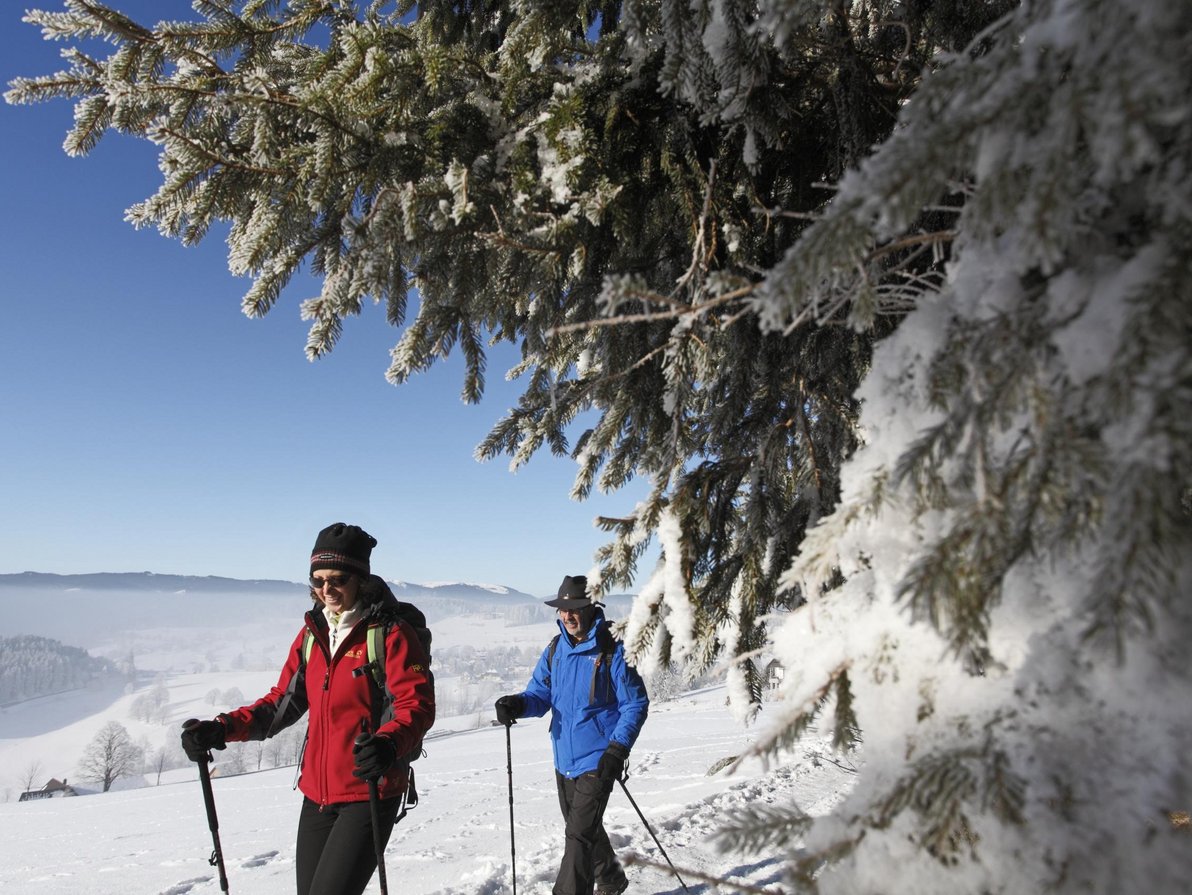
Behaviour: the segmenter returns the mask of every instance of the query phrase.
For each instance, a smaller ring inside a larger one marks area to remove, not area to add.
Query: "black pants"
[[[603,825],[603,816],[611,791],[611,785],[604,783],[592,772],[571,780],[556,771],[556,781],[560,805],[565,823],[565,849],[552,895],[592,895],[595,884],[614,889],[624,878],[624,872],[617,860]]]
[[[377,867],[369,801],[334,804],[320,810],[316,802],[304,798],[299,820],[296,844],[296,875],[298,895],[361,895]],[[395,821],[401,799],[393,798],[379,801],[379,818],[383,842],[387,843]]]

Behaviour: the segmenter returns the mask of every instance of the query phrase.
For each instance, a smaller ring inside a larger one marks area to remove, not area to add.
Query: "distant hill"
[[[189,576],[146,572],[98,573],[67,575],[33,572],[12,574],[0,574],[0,611],[6,620],[4,633],[46,636],[87,648],[111,639],[115,633],[164,628],[225,627],[233,618],[240,624],[269,625],[281,621],[286,632],[310,603],[306,583],[264,579],[245,580],[213,576]],[[431,622],[457,615],[489,615],[502,617],[509,624],[529,624],[552,617],[542,598],[502,586],[461,583],[417,584],[392,580],[388,583],[399,600],[416,603]],[[615,594],[605,601],[612,617],[624,617],[633,597]]]
[[[0,574],[0,597],[24,594],[36,596],[76,592],[88,592],[98,594],[221,595],[306,597],[307,583],[269,579],[237,579],[215,576],[191,576],[145,572],[62,574],[24,572],[12,574]],[[388,581],[399,599],[432,598],[475,600],[534,600],[538,598],[508,587],[460,583],[430,584],[424,585],[398,581]]]
[[[0,574],[0,591],[16,590],[33,593],[62,592],[75,590],[153,593],[259,593],[292,594],[304,590],[305,584],[267,579],[242,580],[215,576],[187,576],[147,572],[111,573],[107,572],[65,575],[35,572],[24,572],[12,574]]]

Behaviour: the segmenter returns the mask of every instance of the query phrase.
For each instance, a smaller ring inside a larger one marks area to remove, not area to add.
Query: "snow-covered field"
[[[110,793],[17,802],[24,778],[35,768],[34,789],[52,777],[95,790],[98,785],[79,779],[78,763],[87,744],[107,722],[118,721],[148,751],[176,741],[183,719],[210,716],[232,705],[211,703],[210,693],[239,689],[248,702],[271,687],[299,621],[301,607],[276,617],[267,611],[233,629],[214,627],[210,620],[112,633],[93,628],[85,649],[114,658],[134,653],[139,684],[128,688],[120,680],[0,707],[0,891],[17,895],[176,895],[219,892],[218,875],[209,862],[212,842],[195,765],[175,770],[120,780]],[[564,842],[545,719],[526,719],[510,729],[515,827],[511,843],[506,729],[490,726],[491,702],[484,709],[456,717],[439,717],[416,771],[421,801],[396,828],[385,855],[390,891],[412,895],[493,895],[512,891],[512,852],[515,847],[518,893],[549,893]],[[798,752],[766,767],[746,757],[733,772],[708,770],[746,752],[767,718],[746,729],[730,716],[724,686],[712,686],[655,703],[631,758],[628,788],[691,892],[713,892],[707,878],[771,887],[780,880],[783,855],[718,854],[710,838],[727,811],[748,803],[794,801],[812,813],[826,813],[851,787],[853,774],[816,756],[829,750],[812,738]],[[294,839],[299,805],[293,766],[214,779],[214,790],[230,892],[269,895],[293,892]],[[491,606],[433,622],[436,656],[447,660],[461,649],[487,650],[491,661],[541,650],[556,630],[552,621],[513,625]],[[655,862],[630,867],[631,893],[679,893],[683,891],[623,790],[616,789],[605,817],[617,852]],[[441,700],[463,686],[486,695],[492,687],[519,690],[526,679],[520,666],[481,671],[482,680],[444,674],[437,682]],[[168,690],[167,717],[151,722],[133,717],[136,699],[154,686]],[[47,619],[44,635],[54,636],[53,619]],[[380,892],[375,878],[368,892]]]
[[[395,831],[385,855],[390,891],[426,895],[493,895],[512,891],[511,854],[515,848],[518,892],[549,893],[563,840],[544,718],[521,722],[511,729],[515,826],[512,844],[509,825],[507,745],[504,728],[492,727],[429,739],[426,757],[416,766],[421,800]],[[5,842],[6,859],[0,863],[0,890],[25,895],[158,893],[165,895],[219,891],[217,874],[207,861],[213,847],[195,771],[170,772],[170,783],[97,795],[0,804],[0,841]],[[850,773],[813,757],[815,745],[768,770],[748,759],[731,775],[706,773],[718,760],[743,753],[751,738],[725,711],[723,689],[713,687],[655,706],[632,756],[628,788],[670,857],[692,893],[713,891],[702,876],[762,886],[780,879],[780,858],[718,854],[708,839],[724,812],[742,804],[794,800],[816,814],[826,811],[848,789]],[[282,768],[213,781],[230,893],[292,893],[295,830],[300,796],[293,790],[294,769]],[[618,787],[605,817],[617,852],[665,863],[633,806]],[[682,888],[671,872],[640,864],[629,869],[633,893],[682,893]],[[368,891],[379,892],[375,878]]]

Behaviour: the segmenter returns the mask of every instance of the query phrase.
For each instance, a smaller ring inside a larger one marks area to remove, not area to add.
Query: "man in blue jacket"
[[[600,605],[588,597],[585,576],[566,576],[555,599],[545,602],[558,610],[560,633],[543,652],[523,693],[499,697],[495,705],[498,722],[509,725],[522,716],[539,717],[551,710],[550,726],[560,807],[565,821],[565,849],[552,895],[619,895],[628,888],[628,880],[614,853],[603,825],[603,814],[615,782],[621,777],[627,758],[648,714],[648,696],[640,676],[625,660],[623,644],[612,637]]]

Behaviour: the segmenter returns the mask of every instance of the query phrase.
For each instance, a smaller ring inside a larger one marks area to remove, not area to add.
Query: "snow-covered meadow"
[[[194,766],[118,783],[112,793],[17,802],[15,775],[35,762],[42,768],[37,786],[52,776],[76,783],[76,763],[86,741],[109,720],[121,722],[135,739],[157,743],[175,736],[186,717],[208,717],[226,706],[211,706],[208,693],[237,687],[251,700],[271,684],[295,623],[277,622],[279,642],[244,660],[242,670],[210,670],[244,651],[237,637],[217,642],[205,627],[176,626],[128,633],[143,683],[128,689],[116,683],[24,701],[0,710],[0,757],[8,799],[0,804],[0,839],[6,843],[6,860],[0,863],[0,890],[27,895],[219,892],[217,871],[207,863],[213,845]],[[515,849],[518,893],[549,893],[563,841],[545,719],[525,719],[509,731],[489,725],[490,711],[439,719],[416,770],[421,801],[396,828],[385,855],[390,891],[434,895],[512,892]],[[772,888],[781,878],[783,855],[719,854],[710,837],[729,812],[745,804],[796,802],[814,814],[824,813],[845,795],[855,775],[827,759],[827,747],[813,738],[778,763],[746,758],[729,771],[724,760],[745,755],[766,719],[747,729],[730,716],[724,686],[712,685],[655,703],[630,762],[629,790],[691,892],[712,892],[711,879]],[[293,888],[294,837],[299,804],[294,767],[281,767],[213,781],[230,892],[289,893]],[[440,618],[434,624],[436,656],[469,645],[493,649],[542,648],[554,631],[552,622],[510,625],[500,622],[491,602],[477,613]],[[683,892],[625,793],[618,788],[611,800],[605,823],[621,856],[638,855],[650,863],[629,867],[633,893]],[[170,696],[166,722],[151,724],[132,717],[133,702],[150,686],[165,686]],[[510,838],[508,745],[513,758],[514,834]],[[441,680],[440,691],[483,683]]]
[[[492,727],[430,739],[417,771],[421,801],[397,827],[385,853],[390,890],[423,895],[493,895],[512,891],[511,855],[515,848],[518,892],[549,893],[563,841],[544,719],[516,724],[510,733],[514,794],[514,839],[510,838],[505,728]],[[99,795],[0,804],[0,837],[12,851],[0,867],[0,890],[31,895],[154,893],[174,895],[220,891],[216,871],[207,862],[213,847],[196,773],[172,772],[169,783]],[[849,784],[850,773],[807,752],[768,770],[748,760],[733,774],[706,772],[721,759],[742,753],[750,736],[727,717],[723,688],[711,688],[656,706],[633,755],[628,788],[670,857],[692,893],[713,891],[704,876],[763,887],[781,876],[780,855],[767,858],[718,854],[709,838],[726,812],[741,804],[795,799],[817,814],[827,810]],[[282,768],[213,781],[230,892],[289,893],[293,890],[294,835],[300,796],[292,789],[294,769]],[[618,789],[611,800],[605,823],[620,854],[663,860],[628,798]],[[634,892],[667,893],[683,891],[671,871],[642,865],[628,869]],[[368,891],[379,892],[375,878]]]

